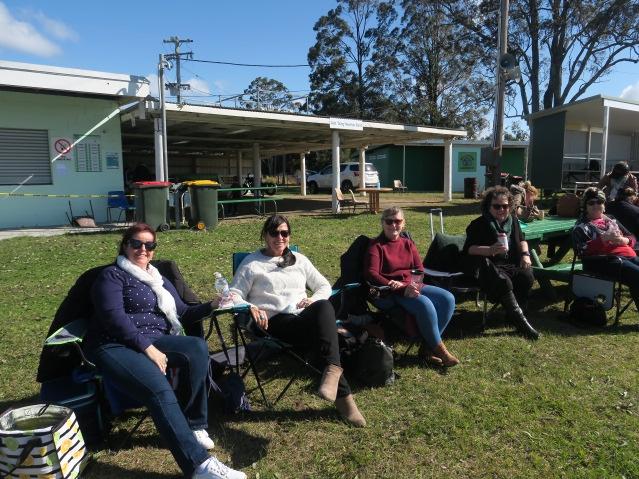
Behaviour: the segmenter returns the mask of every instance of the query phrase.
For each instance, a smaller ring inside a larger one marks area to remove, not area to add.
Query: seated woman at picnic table
[[[207,343],[200,337],[184,336],[182,323],[200,320],[217,307],[217,300],[199,305],[187,306],[180,298],[172,283],[161,275],[150,262],[158,245],[155,231],[146,224],[138,223],[125,230],[119,246],[119,252],[115,263],[101,271],[92,288],[92,299],[95,310],[84,342],[88,357],[94,361],[105,378],[109,379],[133,399],[147,407],[156,427],[185,476],[197,479],[246,479],[246,474],[227,467],[206,451],[215,445],[206,431],[208,425],[207,394],[208,350]],[[183,371],[185,399],[181,406],[166,376],[167,368],[179,368]]]
[[[582,196],[581,215],[573,230],[573,239],[577,254],[581,257],[584,270],[616,278],[630,287],[630,292],[635,303],[639,308],[639,259],[635,251],[636,239],[634,235],[620,223],[610,216],[605,214],[605,192],[596,188],[588,188]]]
[[[534,282],[528,245],[523,238],[521,228],[513,210],[513,199],[509,190],[501,186],[486,189],[481,204],[482,215],[471,222],[467,228],[463,253],[467,255],[467,261],[463,261],[464,272],[478,280],[481,288],[490,302],[500,302],[506,311],[507,316],[521,334],[531,339],[539,339],[539,334],[529,323],[521,307],[526,305],[528,294]]]
[[[419,350],[419,357],[430,365],[449,367],[457,365],[460,361],[446,349],[441,336],[451,319],[455,308],[455,297],[448,291],[432,285],[414,284],[411,280],[411,270],[423,270],[421,258],[413,241],[400,235],[406,224],[403,212],[399,207],[392,207],[383,211],[381,217],[382,231],[379,236],[372,241],[366,254],[364,276],[373,285],[390,287],[390,294],[377,299],[374,304],[381,309],[388,309],[397,304],[414,317],[423,340]]]
[[[611,171],[602,177],[597,186],[601,190],[605,191],[606,201],[609,202],[613,202],[617,200],[620,192],[626,187],[633,188],[636,192],[638,189],[638,185],[637,178],[630,172],[630,168],[627,162],[621,161],[614,165]]]
[[[272,215],[265,221],[261,233],[261,240],[265,243],[264,247],[248,255],[239,266],[231,283],[230,288],[235,305],[250,303],[250,314],[257,325],[273,336],[289,343],[318,353],[323,371],[318,393],[321,398],[333,402],[341,416],[351,425],[362,427],[367,424],[356,405],[348,383],[342,372],[339,352],[337,328],[334,308],[328,300],[332,291],[330,284],[304,255],[290,250],[289,243],[292,230],[288,219],[281,215]],[[307,286],[311,292],[311,296],[307,296]]]

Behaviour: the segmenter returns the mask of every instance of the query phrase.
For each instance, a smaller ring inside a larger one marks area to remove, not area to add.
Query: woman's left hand
[[[522,255],[520,262],[520,266],[525,269],[532,267],[532,264],[530,256],[526,255],[524,255],[523,257]]]
[[[419,296],[420,292],[420,290],[417,285],[413,284],[408,284],[405,289],[404,296],[411,298],[415,298]]]
[[[304,298],[296,305],[298,309],[303,309],[309,306],[309,305],[313,303],[313,300],[310,298]]]

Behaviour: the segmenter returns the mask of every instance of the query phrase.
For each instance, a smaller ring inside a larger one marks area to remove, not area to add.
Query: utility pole
[[[492,178],[493,187],[501,184],[501,170],[502,148],[504,129],[504,114],[505,90],[507,78],[503,73],[501,62],[507,51],[508,33],[509,0],[500,0],[500,21],[498,39],[498,48],[496,66],[496,76],[497,82],[495,106],[495,113],[493,127],[493,136],[492,143],[493,155]]]
[[[174,53],[164,55],[165,60],[176,61],[176,83],[167,83],[167,87],[172,91],[176,91],[177,103],[181,104],[181,90],[190,90],[190,84],[181,84],[181,77],[180,62],[182,55],[188,58],[192,58],[193,52],[178,52],[182,43],[192,43],[192,39],[181,39],[176,36],[172,36],[167,40],[163,40],[163,43],[174,43]]]

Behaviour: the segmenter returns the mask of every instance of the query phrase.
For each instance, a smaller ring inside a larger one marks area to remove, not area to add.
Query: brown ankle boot
[[[460,361],[448,351],[446,347],[442,341],[434,348],[433,352],[437,357],[441,359],[444,367],[451,367],[457,365]]]
[[[443,361],[438,357],[434,353],[432,349],[422,342],[419,349],[418,353],[418,357],[423,360],[427,364],[433,366],[439,367],[443,366]]]
[[[330,364],[324,369],[320,385],[318,389],[318,395],[322,398],[328,401],[335,401],[336,399],[338,384],[340,378],[343,371],[341,367],[331,364]]]
[[[349,393],[349,395],[335,399],[335,404],[336,408],[344,420],[355,427],[362,427],[366,426],[366,421],[365,419],[358,409],[354,401],[353,395]]]

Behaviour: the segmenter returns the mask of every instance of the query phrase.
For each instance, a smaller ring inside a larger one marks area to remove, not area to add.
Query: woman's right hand
[[[493,256],[502,254],[506,254],[508,251],[506,247],[501,243],[500,242],[496,242],[490,246],[490,256]]]
[[[413,284],[409,284],[411,285],[407,285],[404,292],[404,296],[408,297],[409,298],[415,298],[419,296],[420,292],[420,290],[417,285]]]
[[[168,360],[167,356],[154,346],[150,345],[144,352],[151,361],[157,365],[163,374],[166,374],[166,369],[168,364]]]
[[[253,305],[250,309],[251,316],[256,323],[261,329],[266,330],[268,329],[268,318],[267,313],[263,310],[261,310],[254,306]]]
[[[403,288],[406,285],[400,281],[390,280],[387,285],[393,291]]]

